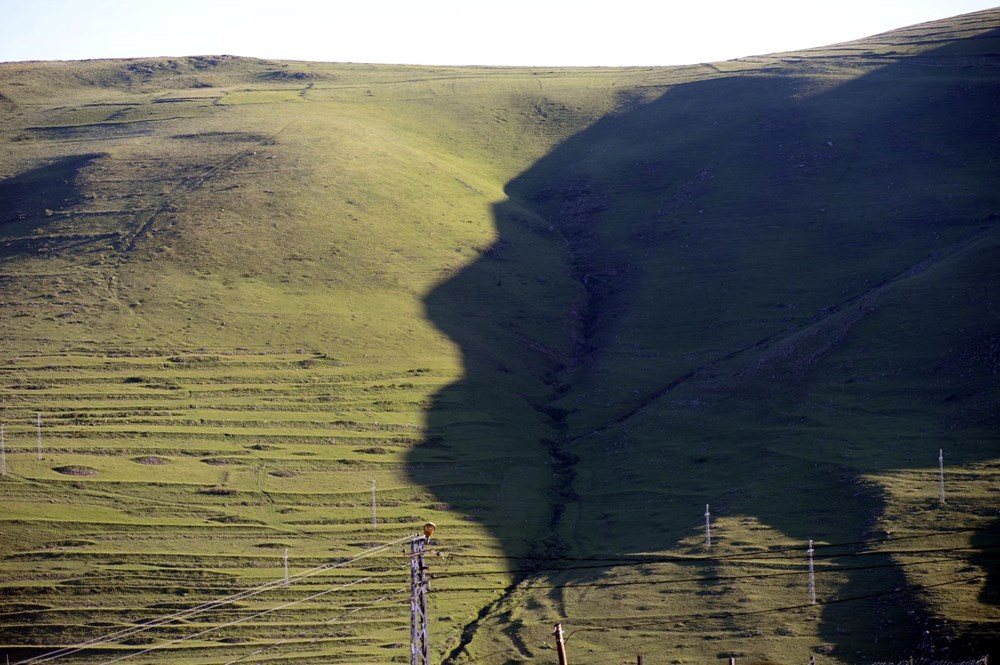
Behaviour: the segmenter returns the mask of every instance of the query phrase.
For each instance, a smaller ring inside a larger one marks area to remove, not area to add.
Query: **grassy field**
[[[0,64],[0,422],[4,427],[6,475],[0,478],[0,648],[16,662],[107,635],[110,639],[61,658],[80,663],[408,662],[408,536],[434,520],[430,633],[435,663],[555,662],[552,624],[563,622],[573,663],[670,662],[847,663],[996,655],[1000,605],[998,545],[1000,314],[997,75],[999,13],[985,12],[827,48],[688,67],[564,69],[438,68],[266,61],[227,57]],[[806,547],[814,544],[816,605],[809,602]],[[257,590],[197,614],[173,614]],[[940,501],[938,452],[944,450],[944,503]],[[286,550],[293,581],[282,585]],[[713,543],[704,542],[708,503]]]

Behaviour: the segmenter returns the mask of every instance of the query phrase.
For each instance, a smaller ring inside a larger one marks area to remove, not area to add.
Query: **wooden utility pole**
[[[558,657],[558,661],[559,665],[567,665],[567,659],[563,632],[561,624],[556,624],[553,631],[556,638]]]
[[[410,544],[411,600],[411,622],[410,665],[430,665],[429,650],[429,638],[427,608],[427,593],[429,584],[426,573],[426,568],[424,556],[425,548],[437,527],[429,522],[424,525],[424,535],[414,538]]]

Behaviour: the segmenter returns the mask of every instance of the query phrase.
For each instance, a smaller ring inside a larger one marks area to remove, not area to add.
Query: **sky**
[[[819,46],[860,38],[904,26],[997,6],[999,0],[513,0],[485,2],[465,0],[0,0],[0,61],[65,60],[223,54],[288,60],[439,65],[583,66],[645,66],[691,64]]]

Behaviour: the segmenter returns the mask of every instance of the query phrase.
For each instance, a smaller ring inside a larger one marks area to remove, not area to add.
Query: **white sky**
[[[220,54],[313,61],[460,65],[609,66],[690,64],[818,46],[859,38],[900,27],[996,6],[997,0],[491,0],[147,0],[0,0],[0,61],[44,60]]]

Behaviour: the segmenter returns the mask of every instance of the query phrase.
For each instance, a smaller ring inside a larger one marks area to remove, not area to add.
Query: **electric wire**
[[[672,560],[643,561],[626,562],[615,564],[549,567],[537,567],[507,570],[467,570],[441,573],[433,575],[434,579],[465,577],[480,577],[499,575],[503,576],[567,572],[585,570],[606,570],[612,568],[623,568],[645,566],[662,563],[684,563],[695,562],[702,563],[715,561],[717,559],[706,558],[694,560],[681,558]],[[919,550],[876,550],[814,557],[814,560],[826,561],[843,558],[897,555],[895,556],[936,555],[946,553],[973,552],[987,552],[1000,549],[1000,545],[986,545],[971,547],[938,548]],[[760,561],[737,561],[741,565],[768,565]],[[803,556],[793,557],[784,557],[780,560],[801,561]]]
[[[717,555],[699,555],[687,556],[665,555],[620,555],[577,557],[529,555],[521,556],[451,553],[447,555],[457,559],[464,558],[471,558],[531,561],[545,561],[560,560],[586,562],[630,561],[641,562],[661,562],[709,561],[748,557],[782,558],[768,555],[800,551],[806,547],[805,543],[754,552],[741,552]],[[968,529],[945,530],[895,537],[873,538],[835,543],[814,543],[814,549],[849,547],[877,543],[893,542],[979,532],[987,530],[983,528],[966,528]]]
[[[577,633],[589,631],[605,632],[619,630],[632,631],[638,628],[650,628],[683,621],[700,620],[726,620],[742,616],[748,616],[805,609],[819,606],[832,605],[867,600],[946,586],[985,580],[987,575],[979,575],[954,579],[942,582],[919,585],[907,585],[884,592],[824,600],[818,600],[814,603],[806,603],[759,610],[751,610],[735,612],[728,611],[709,613],[686,613],[667,616],[658,619],[639,622],[633,622],[621,627],[607,625],[577,628],[568,633],[565,639],[567,645],[571,637]],[[465,662],[477,662],[516,651],[521,651],[516,647],[483,655]]]
[[[819,606],[839,604],[867,600],[934,588],[985,580],[987,575],[958,578],[942,582],[915,585],[907,584],[888,591],[868,594],[823,600],[818,600],[814,603],[807,603],[757,610],[750,610],[734,612],[730,611],[711,613],[681,615],[672,617],[630,624],[626,629],[630,629],[654,626],[683,619],[727,619],[743,616],[750,616],[778,612],[783,612]]]
[[[318,598],[333,592],[342,590],[369,580],[371,578],[362,578],[287,603],[238,619],[211,627],[183,637],[178,638],[135,652],[127,653],[111,660],[104,661],[99,665],[107,665],[144,654],[191,639],[205,635],[209,633],[267,615],[276,611]]]
[[[394,596],[405,591],[409,591],[411,586],[407,585],[366,604],[345,612],[323,623],[324,627],[342,620],[346,617],[385,602]],[[281,645],[303,637],[315,629],[309,629],[294,636],[280,640],[260,648],[252,652],[226,662],[222,665],[232,665],[246,659],[269,651]],[[312,644],[322,638],[318,637],[306,644]]]
[[[96,646],[117,641],[180,619],[187,619],[203,612],[236,602],[285,585],[285,578],[279,578],[224,598],[207,602],[192,608],[185,609],[138,626],[121,629],[69,647],[65,647],[17,662],[13,665],[37,665]],[[379,554],[390,548],[413,539],[416,535],[412,534],[373,548],[349,560],[329,563],[289,576],[288,581],[295,581],[312,576],[324,571],[343,567],[365,558]]]
[[[502,558],[512,560],[595,562],[602,561],[604,565],[566,566],[555,568],[534,567],[522,570],[464,571],[434,575],[432,579],[439,580],[454,577],[521,574],[559,573],[598,568],[642,566],[659,563],[715,562],[752,557],[758,561],[736,562],[751,565],[786,559],[801,559],[802,545],[757,552],[695,557],[628,556],[624,557],[505,557],[485,555],[448,555],[455,558]],[[142,625],[125,629],[15,663],[15,665],[36,665],[95,646],[118,640],[174,621],[190,617],[284,585],[286,579],[280,578],[230,596],[181,611]],[[809,574],[803,570],[679,578],[667,580],[634,580],[615,582],[594,582],[571,585],[543,585],[533,584],[531,588],[604,587],[754,579]],[[215,631],[233,625],[373,579],[366,577],[280,606],[133,653],[127,654],[101,664],[106,665]],[[880,555],[910,556],[992,550],[1000,546],[987,545],[975,547],[932,548],[917,550],[874,550],[818,555],[818,560]],[[410,535],[376,547],[349,560],[321,565],[289,577],[289,581],[303,579],[323,571],[345,566],[365,558],[384,553],[388,548],[413,539],[416,535]],[[965,560],[965,556],[865,566],[845,566],[818,569],[817,574],[924,565]],[[921,589],[984,579],[979,576],[927,585],[910,585],[901,590],[816,602],[821,605],[890,595],[908,589]],[[984,529],[962,529],[933,532],[893,538],[892,542],[982,531]],[[818,549],[886,542],[884,537],[843,543],[814,545]],[[433,592],[474,592],[503,590],[495,587],[443,587]],[[795,609],[811,605],[797,605],[788,607],[725,614],[731,616]],[[326,622],[330,623],[368,606],[363,606]],[[767,556],[785,552],[799,552],[798,556]],[[400,591],[382,597],[387,598]],[[285,640],[270,646],[282,644]]]
[[[628,586],[656,585],[732,581],[755,579],[763,579],[810,574],[808,570],[787,570],[777,572],[730,575],[703,576],[655,580],[599,581],[578,583],[550,584],[531,584],[532,589],[571,589],[593,587],[606,588]],[[848,566],[814,569],[814,575],[822,574],[907,567],[968,560],[964,557],[949,557],[947,558],[901,563],[876,564],[864,566]],[[432,590],[435,593],[456,592],[497,591],[497,587],[444,587]],[[442,577],[431,577],[436,580]]]

